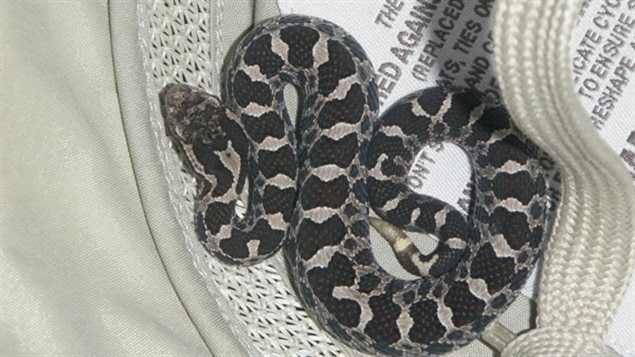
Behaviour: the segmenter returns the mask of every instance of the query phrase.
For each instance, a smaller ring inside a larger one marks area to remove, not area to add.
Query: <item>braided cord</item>
[[[496,64],[503,96],[515,122],[523,131],[555,159],[561,170],[563,195],[558,219],[544,259],[538,297],[538,320],[536,329],[513,340],[503,351],[503,355],[513,356],[556,355],[592,355],[607,354],[603,342],[614,313],[630,279],[635,255],[635,191],[629,174],[619,158],[600,137],[592,125],[589,116],[578,100],[574,86],[572,62],[572,49],[573,35],[578,20],[581,1],[561,1],[553,0],[537,1],[505,0],[498,3],[495,21]]]

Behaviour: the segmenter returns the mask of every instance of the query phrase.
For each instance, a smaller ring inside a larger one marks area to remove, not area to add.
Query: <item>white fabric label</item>
[[[403,96],[414,91],[440,84],[474,87],[495,99],[500,99],[494,68],[492,30],[491,24],[494,8],[494,0],[420,0],[344,1],[278,0],[282,14],[302,14],[324,18],[344,28],[359,41],[375,66],[382,111]],[[581,21],[575,35],[574,72],[578,93],[594,124],[602,137],[623,159],[635,179],[635,0],[595,0],[585,2]],[[445,150],[425,149],[409,174],[411,187],[417,191],[435,196],[464,210],[469,199],[468,182],[471,170],[465,154],[459,149],[447,145]],[[627,292],[606,342],[621,355],[632,356],[635,350],[635,330],[633,319],[635,315],[635,281]],[[535,275],[522,291],[526,296],[534,297]]]

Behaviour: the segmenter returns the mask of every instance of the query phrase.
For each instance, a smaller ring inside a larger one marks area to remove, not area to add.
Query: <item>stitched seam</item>
[[[224,55],[223,46],[223,37],[222,26],[223,16],[224,0],[219,0],[216,2],[215,23],[215,30],[216,44],[214,57],[214,77],[216,77],[213,84],[212,83],[213,87],[217,93],[221,93],[222,69],[223,59]]]

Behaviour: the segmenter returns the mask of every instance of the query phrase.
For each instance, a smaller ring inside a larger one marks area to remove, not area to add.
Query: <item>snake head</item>
[[[226,134],[223,128],[223,120],[226,115],[226,109],[218,98],[204,91],[182,84],[169,84],[161,91],[160,96],[162,113],[166,121],[168,133],[176,139],[181,145],[201,145],[209,146],[224,139]]]
[[[160,98],[162,113],[166,123],[167,134],[172,137],[173,141],[176,145],[177,152],[183,156],[193,172],[211,182],[215,182],[214,186],[219,192],[223,192],[236,185],[238,189],[242,188],[249,146],[243,129],[236,115],[232,114],[222,103],[218,98],[202,90],[182,84],[170,84],[161,91]],[[233,177],[239,177],[238,181],[234,183]]]

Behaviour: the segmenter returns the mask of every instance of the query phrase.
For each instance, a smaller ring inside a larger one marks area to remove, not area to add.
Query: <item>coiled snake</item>
[[[348,345],[366,352],[389,355],[427,355],[448,352],[476,339],[481,331],[512,302],[541,253],[548,205],[547,186],[538,149],[517,134],[502,107],[487,106],[476,92],[470,90],[448,91],[441,88],[426,89],[402,99],[378,119],[378,101],[372,66],[358,43],[343,30],[330,22],[302,16],[287,16],[267,20],[248,33],[237,46],[226,73],[226,105],[215,97],[185,85],[168,85],[160,94],[168,131],[199,181],[199,196],[195,208],[197,231],[207,251],[229,264],[254,264],[268,257],[284,245],[293,283],[307,310],[322,327]],[[417,154],[424,146],[441,142],[455,143],[466,152],[472,164],[474,184],[470,214],[466,216],[442,201],[410,191],[405,178]],[[405,269],[422,277],[407,281],[390,275],[374,260],[369,239],[369,205],[384,219],[404,229],[430,233],[439,237],[439,247],[430,255],[421,254],[412,243],[394,242],[393,247]],[[295,130],[285,108],[283,89],[288,83],[298,88],[303,95],[302,111]],[[247,181],[251,190],[246,217],[238,217],[234,208]]]

